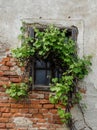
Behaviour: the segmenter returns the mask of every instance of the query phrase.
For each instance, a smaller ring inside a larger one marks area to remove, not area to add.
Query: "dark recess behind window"
[[[60,72],[60,68],[56,68],[55,64],[52,68],[52,66],[49,61],[44,61],[38,60],[34,58],[35,59],[30,59],[30,67],[29,65],[30,69],[29,76],[33,78],[33,82],[30,87],[33,89],[40,90],[49,90],[49,84],[51,81],[52,76],[53,78],[55,77],[59,78],[61,74]],[[74,26],[73,26],[69,28],[66,28],[67,31],[66,34],[67,37],[71,37],[74,41],[77,41],[77,37],[78,31],[76,27]],[[33,27],[28,27],[28,35],[32,37],[34,37],[35,34],[34,31]],[[42,26],[41,28],[37,28],[41,31],[45,30],[44,29]],[[59,29],[61,30],[65,29],[65,27],[63,28],[63,27]]]

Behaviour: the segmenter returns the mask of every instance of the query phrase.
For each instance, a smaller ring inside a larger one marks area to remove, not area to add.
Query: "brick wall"
[[[16,101],[8,96],[5,92],[5,90],[3,87],[4,83],[5,84],[9,86],[10,82],[16,83],[20,83],[22,80],[22,73],[23,68],[19,68],[18,64],[14,58],[9,55],[6,56],[0,63],[0,130],[63,130],[64,128],[63,124],[61,123],[58,115],[57,114],[57,107],[60,105],[56,105],[50,104],[49,99],[49,93],[51,92],[41,91],[33,91],[29,93],[29,98],[21,101]]]

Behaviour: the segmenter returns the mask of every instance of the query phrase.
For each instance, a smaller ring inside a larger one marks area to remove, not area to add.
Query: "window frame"
[[[34,70],[35,66],[34,62],[35,64],[35,59],[34,58],[30,58],[30,64],[29,68],[30,66],[29,72],[30,70],[29,75],[29,77],[32,77],[32,83],[30,85],[30,90],[37,90],[50,91],[50,86],[48,85],[41,85],[41,84],[39,85],[35,85],[34,81],[35,79],[34,80],[35,76],[35,68]],[[68,36],[70,32],[71,34],[70,36],[72,39],[73,40],[77,43],[77,40],[78,30],[76,26],[66,27],[55,26],[58,27],[60,29],[66,29],[68,34],[67,34]],[[35,26],[36,25],[32,26],[28,26],[27,30],[28,36],[34,37],[34,26],[39,29],[42,30],[46,28],[48,26],[46,25],[35,24],[37,25]]]

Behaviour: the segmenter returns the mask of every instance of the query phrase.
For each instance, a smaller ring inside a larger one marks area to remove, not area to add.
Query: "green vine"
[[[6,88],[6,93],[10,95],[9,96],[16,100],[20,100],[21,99],[29,97],[28,96],[28,92],[27,94],[28,89],[28,85],[26,83],[22,83],[16,84],[17,83],[12,83],[11,82],[10,87],[5,86],[7,85],[3,86]]]
[[[78,81],[82,80],[88,74],[90,65],[91,65],[90,59],[89,55],[88,57],[83,57],[82,60],[79,56],[78,58],[77,51],[76,42],[74,41],[70,38],[66,36],[67,29],[60,29],[57,27],[53,26],[49,26],[42,31],[38,30],[40,29],[34,28],[35,33],[35,37],[25,36],[25,31],[27,31],[27,28],[24,23],[24,26],[20,28],[22,33],[19,37],[22,41],[22,46],[19,48],[13,50],[13,56],[17,58],[20,62],[24,63],[24,64],[28,62],[30,58],[34,58],[42,60],[47,60],[51,63],[52,63],[58,68],[60,68],[61,75],[60,78],[53,78],[50,84],[50,89],[52,93],[50,96],[50,102],[54,104],[62,103],[60,104],[63,105],[64,105],[65,110],[60,107],[59,109],[58,107],[58,113],[60,116],[60,118],[68,124],[70,124],[72,117],[71,113],[70,112],[70,108],[75,104],[79,103],[79,102],[81,99],[82,98],[78,87]]]

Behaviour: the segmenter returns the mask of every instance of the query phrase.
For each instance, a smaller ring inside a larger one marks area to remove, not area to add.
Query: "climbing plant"
[[[4,86],[6,89],[6,93],[10,95],[10,97],[11,97],[16,100],[17,100],[17,101],[21,99],[29,97],[28,96],[28,92],[27,94],[28,89],[28,85],[25,83],[21,83],[17,84],[15,83],[11,83],[10,86],[11,87],[7,87],[5,84]]]
[[[42,31],[38,30],[40,29],[34,28],[35,35],[34,37],[26,36],[25,33],[27,30],[27,28],[24,23],[24,25],[21,29],[22,34],[18,37],[22,40],[22,44],[21,47],[13,50],[12,52],[14,57],[16,57],[22,64],[27,65],[27,62],[28,64],[30,58],[34,58],[42,60],[44,60],[48,59],[51,64],[52,62],[59,68],[60,68],[61,75],[58,79],[57,77],[53,78],[52,79],[50,85],[50,89],[52,93],[51,92],[50,97],[49,99],[51,103],[56,104],[60,103],[63,107],[64,106],[65,110],[63,108],[58,108],[58,113],[63,122],[65,122],[68,124],[70,124],[72,117],[70,110],[73,105],[79,103],[82,97],[81,96],[78,85],[78,81],[82,80],[88,74],[90,65],[91,65],[90,58],[89,56],[87,57],[80,58],[77,54],[77,49],[76,42],[71,38],[66,36],[67,29],[61,29],[52,25],[48,26],[44,29]]]

